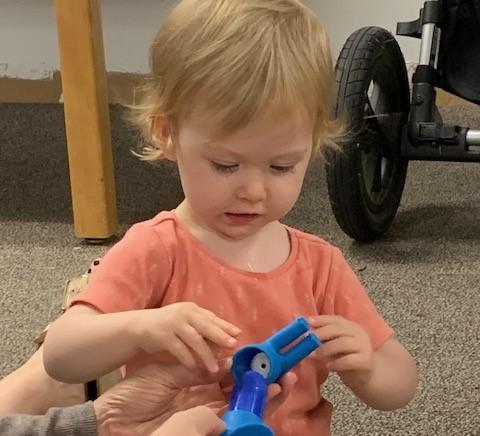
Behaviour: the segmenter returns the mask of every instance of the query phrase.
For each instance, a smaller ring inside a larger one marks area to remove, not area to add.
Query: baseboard
[[[52,74],[50,79],[34,80],[23,79],[8,77],[0,77],[0,103],[57,103],[62,102],[62,95],[61,74],[57,71]],[[139,85],[144,81],[144,75],[140,74],[113,72],[108,72],[107,77],[110,103],[129,104],[135,102],[135,93]]]
[[[61,75],[58,71],[53,73],[51,79],[35,80],[30,80],[7,77],[0,77],[0,103],[55,103],[62,102],[62,96]],[[109,91],[109,99],[110,103],[129,104],[134,103],[136,91],[143,81],[145,76],[141,74],[110,72],[107,75]],[[437,89],[437,105],[442,106],[456,105],[463,106],[477,106],[441,89]],[[414,65],[413,64],[408,67],[409,75],[413,74]]]

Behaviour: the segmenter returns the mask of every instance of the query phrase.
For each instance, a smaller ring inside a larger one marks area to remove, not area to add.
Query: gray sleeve
[[[0,416],[0,435],[7,436],[97,436],[96,419],[92,401],[87,403],[75,406],[62,408],[51,408],[46,415],[39,416],[19,415]]]

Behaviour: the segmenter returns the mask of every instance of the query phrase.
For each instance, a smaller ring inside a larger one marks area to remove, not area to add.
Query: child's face
[[[201,225],[224,237],[239,240],[255,233],[267,224],[283,217],[294,205],[299,195],[312,150],[312,124],[305,119],[280,118],[256,120],[245,128],[230,136],[218,141],[211,141],[209,134],[211,130],[207,118],[200,119],[191,117],[179,124],[174,140],[174,157],[177,161],[187,205],[194,219]]]

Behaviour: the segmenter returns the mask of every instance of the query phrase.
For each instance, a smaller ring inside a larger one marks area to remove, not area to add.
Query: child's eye
[[[291,165],[284,165],[286,166],[280,165],[271,165],[270,167],[274,172],[281,173],[287,173],[293,170],[295,166]]]
[[[230,164],[232,165],[221,164],[217,162],[212,161],[211,163],[213,167],[217,172],[222,173],[229,173],[233,172],[238,168],[238,164]]]

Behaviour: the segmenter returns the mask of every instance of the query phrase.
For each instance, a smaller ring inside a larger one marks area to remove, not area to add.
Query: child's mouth
[[[250,223],[254,220],[259,216],[259,214],[249,213],[236,213],[226,212],[225,215],[227,219],[231,224],[236,225],[244,225]]]

